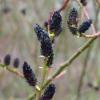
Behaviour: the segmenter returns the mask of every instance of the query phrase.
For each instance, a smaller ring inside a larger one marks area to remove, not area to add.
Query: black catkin
[[[51,16],[50,23],[50,32],[54,32],[55,36],[58,36],[60,34],[62,30],[62,25],[61,27],[62,23],[62,17],[60,13],[60,11],[54,11],[53,15]],[[48,29],[48,21],[46,21],[45,20],[44,25],[46,28],[47,31]]]
[[[73,35],[77,35],[77,31],[78,23],[78,13],[76,9],[75,8],[71,9],[71,10],[68,17],[67,22],[68,27],[70,31]]]
[[[45,57],[48,57],[48,62],[47,62],[47,65],[51,65],[53,63],[53,48],[52,48],[52,44],[50,38],[49,38],[47,31],[44,30],[39,25],[36,24],[33,27],[39,41],[40,41],[40,45],[41,45],[41,55],[45,56]],[[49,61],[51,61],[49,62]],[[51,58],[50,57],[51,57]],[[49,58],[50,58],[50,59]],[[52,60],[51,60],[52,59]]]
[[[34,24],[33,27],[39,41],[43,40],[44,36],[45,37],[49,38],[47,31],[46,31],[37,24]]]
[[[37,80],[34,73],[31,68],[26,61],[25,63],[24,61],[23,68],[23,74],[26,80],[30,86],[35,86],[37,82]]]
[[[80,0],[80,3],[84,6],[88,5],[87,4],[87,0]]]
[[[11,56],[12,55],[8,54],[4,57],[4,64],[7,66],[9,66],[11,61]]]
[[[18,68],[20,63],[19,58],[15,58],[13,62],[13,67]]]
[[[55,90],[56,88],[54,84],[49,84],[49,86],[45,89],[43,94],[40,98],[39,100],[51,100],[53,97],[55,93]]]
[[[78,30],[80,34],[81,33],[85,33],[90,27],[92,23],[92,20],[90,19],[84,22],[80,25]]]

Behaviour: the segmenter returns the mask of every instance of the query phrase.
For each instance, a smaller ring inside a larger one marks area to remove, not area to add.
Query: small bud
[[[90,27],[92,23],[92,20],[90,19],[84,22],[80,25],[78,30],[80,34],[81,33],[85,33]]]
[[[43,94],[40,98],[39,100],[51,100],[53,97],[55,93],[55,88],[56,88],[54,84],[49,84],[49,86],[45,89]]]
[[[8,54],[4,57],[4,63],[7,67],[8,66],[10,65],[11,57],[11,56],[12,55]]]
[[[24,61],[23,68],[23,73],[26,80],[30,86],[35,86],[37,82],[37,80],[34,73],[31,68],[26,61],[25,63]]]
[[[15,58],[13,64],[14,67],[17,68],[18,68],[20,63],[19,58]]]
[[[84,6],[88,5],[87,4],[87,0],[80,0],[80,3]]]
[[[71,31],[73,35],[77,35],[77,31],[78,21],[78,13],[76,9],[74,8],[72,9],[71,10],[68,17],[67,24],[70,31],[70,33]]]

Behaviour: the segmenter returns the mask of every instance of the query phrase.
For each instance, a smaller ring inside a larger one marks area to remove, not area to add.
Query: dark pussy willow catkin
[[[51,62],[47,62],[47,64],[48,66],[52,64],[53,60],[53,50],[51,41],[48,35],[47,31],[44,30],[37,24],[36,23],[33,27],[39,41],[40,41],[41,49],[41,55],[44,55],[42,56],[48,57],[48,61],[49,61]],[[51,56],[52,56],[52,57],[51,58]]]
[[[55,84],[49,84],[47,88],[45,89],[43,94],[40,98],[39,100],[51,100],[53,97],[55,93],[55,88],[56,90]]]
[[[13,62],[13,67],[18,68],[20,63],[19,58],[15,58]]]
[[[34,73],[31,68],[30,65],[29,66],[27,62],[24,62],[23,67],[23,73],[24,77],[30,86],[35,86],[37,82],[37,80]]]
[[[73,7],[70,11],[67,21],[67,24],[70,31],[73,35],[77,35],[77,31],[78,23],[78,13],[76,9],[74,8]]]
[[[85,21],[79,26],[78,32],[79,30],[79,33],[85,33],[90,27],[92,23],[92,21],[93,20],[89,19]]]
[[[54,32],[55,36],[57,36],[61,33],[62,29],[62,17],[60,13],[60,11],[54,11],[53,15],[51,17],[49,25],[50,23],[50,32]],[[48,29],[48,21],[45,21],[44,25],[46,28],[47,31]]]
[[[9,54],[5,55],[5,56],[3,60],[5,61],[3,61],[6,66],[10,65],[11,60],[11,56],[12,55]]]

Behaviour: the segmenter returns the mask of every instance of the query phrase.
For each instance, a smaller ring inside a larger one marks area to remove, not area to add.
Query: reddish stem
[[[69,1],[70,0],[64,0],[62,5],[60,9],[58,10],[61,11],[62,11],[66,8]]]

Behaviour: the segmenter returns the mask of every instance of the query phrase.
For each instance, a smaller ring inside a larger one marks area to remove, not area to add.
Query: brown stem
[[[94,34],[90,35],[88,35],[82,34],[83,37],[88,38],[99,37],[100,35],[100,31]]]
[[[61,11],[62,11],[66,8],[69,1],[70,0],[64,0],[62,5],[60,9],[58,10]]]

